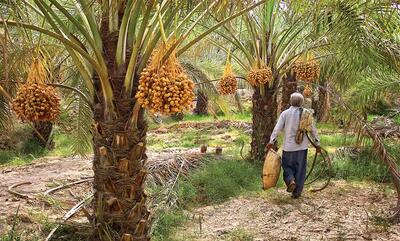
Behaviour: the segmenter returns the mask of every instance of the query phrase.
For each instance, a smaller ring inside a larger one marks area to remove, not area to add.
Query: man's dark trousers
[[[282,166],[284,171],[283,174],[284,180],[286,184],[293,180],[296,182],[296,188],[293,192],[293,196],[300,196],[304,186],[306,174],[307,162],[307,155],[308,149],[302,150],[289,152],[283,151],[282,160]]]

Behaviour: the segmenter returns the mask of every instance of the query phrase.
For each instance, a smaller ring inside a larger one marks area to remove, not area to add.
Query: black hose
[[[307,175],[306,179],[310,176],[314,168],[317,158],[318,154],[320,154],[323,160],[327,165],[328,171],[328,178],[324,185],[323,186],[319,188],[315,188],[311,190],[311,192],[315,192],[324,190],[330,184],[331,178],[333,172],[332,167],[332,163],[331,161],[328,153],[324,148],[320,147],[321,148],[321,152],[316,152],[311,169],[310,170]],[[309,136],[307,131],[306,134],[306,135],[311,144],[317,149],[318,147]],[[309,185],[314,182],[317,181],[323,172],[324,170],[314,179],[305,185]]]

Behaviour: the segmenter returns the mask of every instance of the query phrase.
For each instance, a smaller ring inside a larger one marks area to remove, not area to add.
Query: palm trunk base
[[[94,114],[96,123],[94,133],[94,160],[93,164],[94,174],[94,208],[96,216],[95,221],[96,228],[91,240],[104,241],[112,237],[112,240],[132,240],[145,241],[150,240],[149,235],[149,217],[150,213],[146,206],[146,195],[144,189],[144,185],[147,174],[147,170],[145,166],[146,133],[147,129],[142,110],[136,113],[137,124],[129,128],[131,106],[135,106],[131,101],[121,101],[117,106],[120,114],[117,120],[104,121],[101,107],[98,112]]]

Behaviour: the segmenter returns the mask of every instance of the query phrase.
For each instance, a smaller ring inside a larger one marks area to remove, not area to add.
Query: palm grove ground
[[[307,190],[301,200],[292,200],[285,191],[281,180],[277,188],[265,192],[261,190],[261,164],[244,161],[240,152],[243,143],[250,143],[250,127],[248,123],[250,117],[246,115],[236,115],[227,120],[212,121],[209,117],[200,118],[192,116],[186,116],[184,121],[177,123],[171,121],[162,125],[153,125],[148,136],[149,152],[149,163],[158,161],[198,159],[188,175],[180,175],[172,190],[166,178],[164,186],[149,185],[150,200],[157,200],[167,189],[168,197],[167,205],[156,210],[156,220],[153,232],[155,240],[236,240],[240,241],[255,240],[400,240],[400,225],[388,223],[386,218],[395,204],[395,193],[385,170],[368,150],[354,151],[350,155],[340,149],[351,141],[352,134],[345,134],[331,125],[321,125],[320,130],[323,143],[334,156],[335,179],[327,189],[318,193],[312,193]],[[87,182],[45,196],[43,192],[56,186],[91,177],[91,157],[69,157],[68,138],[63,134],[57,134],[55,151],[35,154],[47,156],[35,159],[35,156],[14,152],[10,155],[5,152],[1,153],[4,164],[0,167],[0,225],[1,241],[9,240],[11,228],[15,230],[14,236],[15,240],[43,240],[60,219],[67,211],[91,192],[91,183]],[[72,221],[81,223],[78,233],[75,226],[66,225],[61,227],[53,240],[85,240],[85,216],[80,212]],[[222,157],[213,154],[199,155],[199,146],[203,144],[207,144],[211,153],[217,145],[224,149]],[[15,189],[29,197],[23,198],[10,194],[7,190],[9,186],[18,183],[27,183]],[[246,155],[249,147],[245,144],[242,154]]]

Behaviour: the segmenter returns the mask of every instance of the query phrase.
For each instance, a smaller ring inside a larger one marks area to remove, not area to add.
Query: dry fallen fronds
[[[148,182],[159,185],[163,185],[169,181],[174,180],[177,176],[179,172],[183,176],[188,175],[190,171],[194,169],[199,167],[204,161],[204,154],[198,153],[188,153],[183,155],[177,155],[171,158],[165,159],[154,160],[147,162],[147,167],[149,171],[149,175],[147,179]]]

